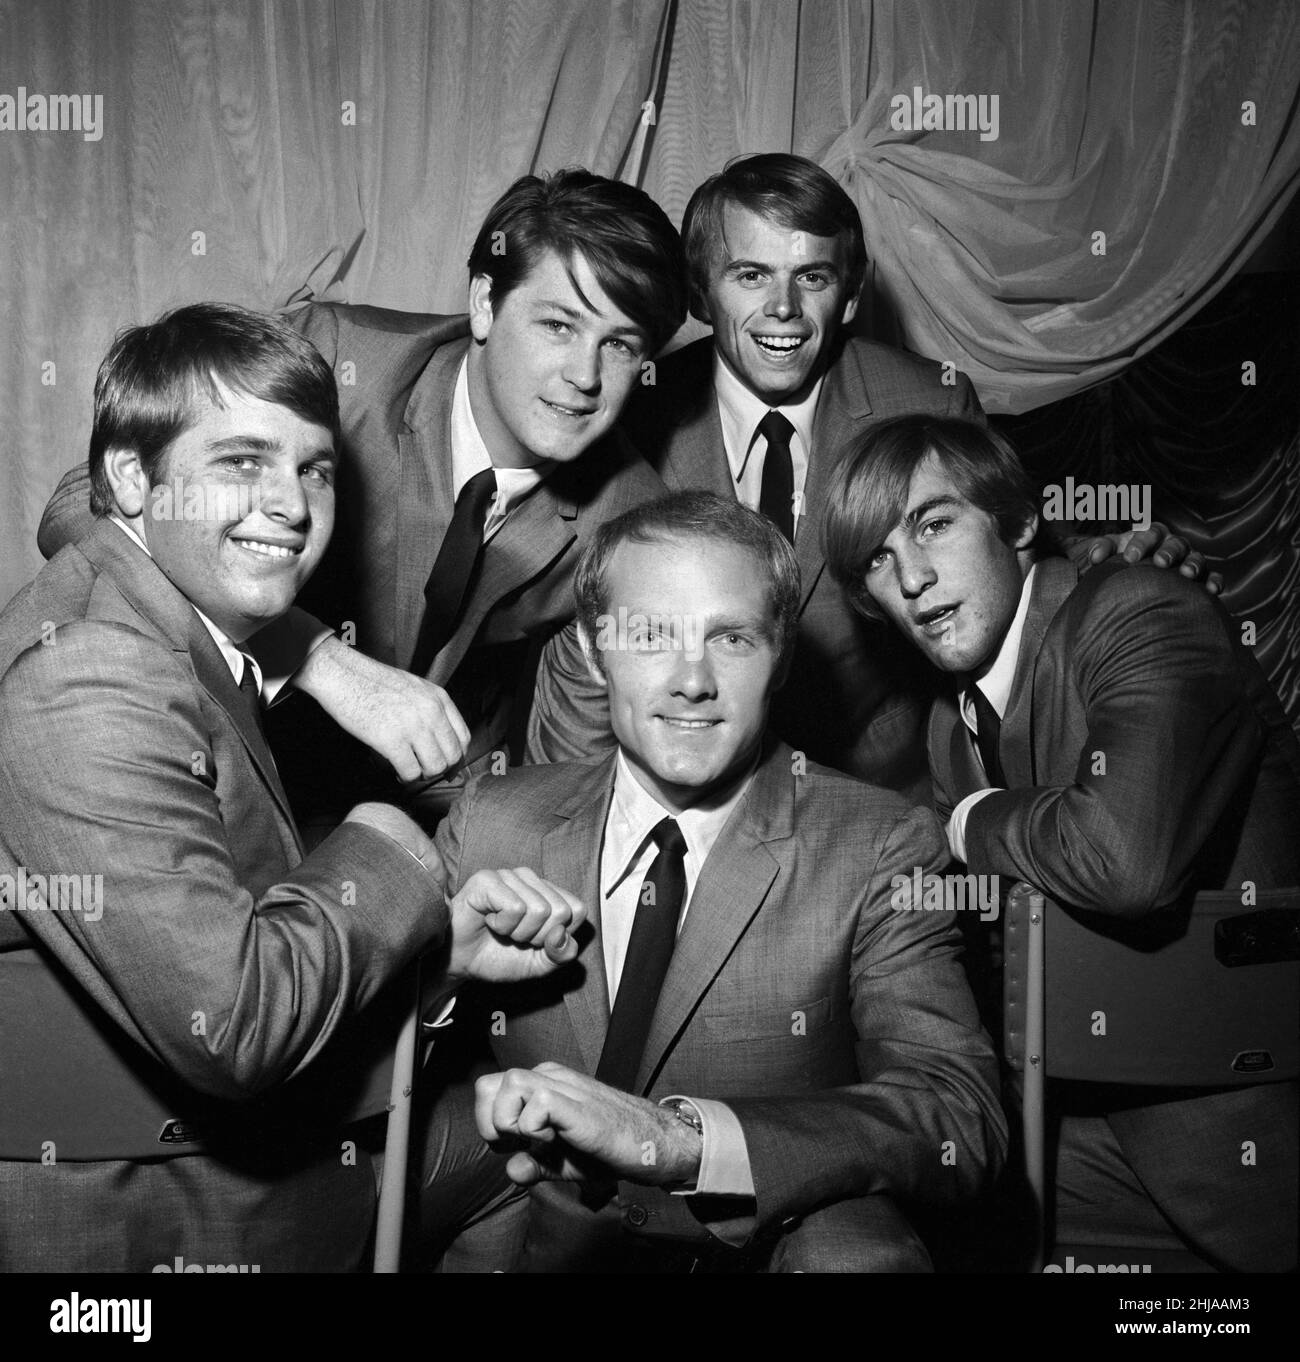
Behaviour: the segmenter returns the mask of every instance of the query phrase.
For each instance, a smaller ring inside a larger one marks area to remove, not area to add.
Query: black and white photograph
[[[73,1333],[170,1346],[261,1338],[260,1313],[290,1311],[300,1343],[430,1320],[442,1276],[875,1275],[912,1337],[1074,1338],[1266,1336],[1297,1270],[1300,1157],[1300,6],[1265,0],[0,0],[0,1299],[38,1351]],[[815,1307],[799,1290],[769,1303],[737,1284],[740,1317]],[[397,1293],[321,1277],[403,1275]]]

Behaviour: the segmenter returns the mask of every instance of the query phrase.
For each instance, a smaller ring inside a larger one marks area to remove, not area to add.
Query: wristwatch
[[[689,1100],[684,1098],[670,1098],[660,1104],[672,1113],[678,1119],[696,1131],[703,1138],[704,1131],[703,1122],[699,1112]]]

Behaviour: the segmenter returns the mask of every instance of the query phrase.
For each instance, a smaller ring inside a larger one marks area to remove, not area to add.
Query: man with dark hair
[[[306,859],[257,715],[261,677],[246,640],[285,612],[323,554],[333,525],[338,407],[332,373],[315,349],[284,322],[221,304],[197,304],[120,335],[97,375],[90,469],[99,516],[84,537],[58,554],[0,615],[0,909],[0,1271],[151,1271],[217,1263],[226,1271],[346,1270],[358,1266],[375,1217],[375,1174],[363,1129],[342,1123],[360,1097],[358,1065],[367,1048],[391,1046],[380,991],[421,952],[443,945],[429,981],[431,1008],[469,976],[500,981],[538,976],[574,951],[564,932],[584,917],[575,899],[526,872],[490,872],[445,897],[441,862],[426,834],[394,806],[364,802]],[[423,1168],[428,1206],[469,1215],[501,1176],[480,1158],[437,1186],[438,1161]],[[429,1146],[442,1158],[447,1129],[432,1127]]]
[[[623,421],[630,437],[671,488],[710,488],[769,515],[793,544],[801,567],[804,596],[789,683],[773,702],[773,730],[811,758],[874,782],[918,795],[925,787],[923,720],[929,698],[914,662],[888,633],[863,624],[825,572],[820,537],[833,465],[846,443],[883,420],[915,412],[983,420],[970,381],[955,368],[846,334],[858,308],[866,267],[864,236],[857,209],[840,185],[817,164],[796,155],[769,153],[738,158],[698,187],[687,206],[682,226],[694,316],[712,326],[713,334],[667,357],[658,366],[655,383],[636,394]],[[529,735],[529,754],[536,760],[570,760],[609,745],[609,731],[572,627],[552,641],[543,656]],[[1178,562],[1186,547],[1166,540],[1164,550]],[[1079,546],[1095,560],[1108,550]]]
[[[1176,574],[1104,564],[1080,577],[1068,560],[1040,555],[1034,544],[1039,519],[1024,471],[1005,440],[972,423],[917,417],[879,425],[844,458],[831,481],[825,543],[829,570],[864,611],[887,618],[957,687],[932,710],[928,741],[935,796],[954,854],[976,873],[1029,882],[1087,925],[1125,940],[1135,921],[1173,931],[1197,890],[1264,893],[1300,884],[1300,749],[1267,680],[1220,605]],[[1057,1236],[1062,1242],[1192,1250],[1220,1269],[1287,1271],[1296,1261],[1297,1086],[1287,1082],[1211,1091],[1127,1087],[1099,1094],[1068,1089],[1057,1164]],[[1258,1158],[1243,1159],[1243,1141],[1252,1141]]]
[[[349,647],[300,612],[253,642],[273,678],[289,675],[351,733],[383,753],[405,781],[413,805],[435,820],[469,772],[503,760],[531,696],[535,653],[549,634],[572,619],[572,570],[580,549],[600,522],[664,488],[614,425],[650,358],[683,321],[686,295],[680,239],[660,209],[638,189],[579,170],[518,180],[489,211],[469,257],[469,315],[439,317],[331,303],[308,305],[291,319],[341,375],[340,525],[303,605],[341,630]],[[333,727],[299,705],[272,710],[284,775],[300,806],[329,827],[361,788],[389,789],[359,748],[343,748]],[[84,507],[84,474],[73,474],[47,510],[43,547],[66,540],[65,511]]]
[[[508,1166],[516,1182],[534,1187],[524,1267],[532,1271],[814,1270],[927,1271],[930,1259],[908,1220],[916,1205],[952,1206],[975,1194],[1006,1151],[992,1055],[959,963],[959,937],[945,915],[910,911],[898,888],[947,863],[935,816],[891,794],[808,763],[765,733],[769,701],[787,667],[800,597],[798,567],[791,545],[765,518],[713,492],[687,492],[631,510],[597,531],[575,575],[581,631],[595,684],[606,690],[618,750],[599,763],[529,766],[470,784],[436,835],[452,888],[494,855],[534,867],[587,902],[594,933],[575,964],[511,997],[490,995],[492,1046],[504,1070],[478,1080],[478,1122],[484,1138],[526,1144]]]

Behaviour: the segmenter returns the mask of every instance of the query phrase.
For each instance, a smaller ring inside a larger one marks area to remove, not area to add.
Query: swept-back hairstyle
[[[134,450],[151,485],[156,481],[157,465],[166,448],[194,422],[202,398],[221,405],[218,380],[234,391],[286,407],[303,419],[328,429],[337,449],[340,439],[337,389],[331,369],[313,345],[282,319],[229,304],[208,301],[175,309],[152,323],[121,330],[97,372],[89,453],[92,511],[100,517],[111,513],[115,504],[105,468],[105,454],[116,447]]]
[[[884,617],[864,590],[868,566],[889,534],[905,516],[912,477],[921,463],[933,454],[967,502],[994,517],[1000,538],[1007,544],[1017,539],[1038,510],[1026,472],[1014,450],[1000,434],[976,423],[954,418],[907,416],[883,422],[864,434],[839,461],[830,479],[822,528],[823,546],[828,569],[862,615],[876,620]]]
[[[784,153],[763,153],[735,159],[696,188],[684,213],[682,234],[694,305],[704,296],[716,255],[723,249],[726,205],[734,203],[783,228],[819,236],[840,238],[847,248],[849,297],[859,291],[866,273],[866,249],[860,216],[852,200],[828,172],[806,158]]]
[[[495,310],[526,279],[546,251],[554,251],[572,272],[572,258],[580,254],[614,304],[646,332],[652,352],[661,348],[685,320],[686,311],[685,261],[679,235],[663,211],[643,190],[578,169],[566,169],[547,176],[525,176],[515,181],[490,209],[480,229],[467,262],[471,277],[482,274],[491,278],[491,302]]]
[[[576,569],[574,587],[579,625],[588,641],[593,644],[600,634],[599,619],[610,611],[606,578],[609,563],[620,544],[627,542],[651,544],[697,539],[711,544],[730,543],[753,555],[767,579],[773,628],[772,640],[779,654],[778,673],[787,665],[797,629],[800,600],[800,571],[792,546],[768,519],[732,498],[709,492],[694,490],[678,492],[634,507],[600,526],[581,556]]]

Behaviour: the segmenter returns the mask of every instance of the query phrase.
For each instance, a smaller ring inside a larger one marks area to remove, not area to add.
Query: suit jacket
[[[931,697],[926,671],[891,632],[858,616],[826,571],[821,536],[828,484],[837,460],[853,440],[880,422],[902,415],[920,413],[984,420],[970,381],[960,373],[949,387],[938,364],[874,342],[845,338],[829,366],[817,406],[801,516],[795,545],[801,571],[802,601],[798,637],[790,677],[773,704],[772,730],[812,759],[891,788],[920,795],[929,780],[922,759],[925,714]],[[622,420],[627,433],[671,489],[703,488],[734,496],[734,483],[726,456],[713,379],[713,343],[707,336],[660,361],[655,385],[639,391]],[[566,760],[584,756],[610,740],[589,726],[593,715],[607,723],[572,634],[558,636],[544,655],[529,733],[529,754],[535,760]]]
[[[306,305],[289,319],[333,365],[338,379],[344,451],[337,485],[336,528],[324,559],[299,602],[332,626],[346,629],[361,652],[403,669],[411,665],[425,607],[424,588],[454,510],[450,434],[453,387],[470,344],[468,319],[329,303]],[[489,544],[454,631],[430,665],[427,678],[449,690],[472,733],[466,768],[483,769],[494,752],[521,738],[538,652],[548,636],[574,618],[573,573],[580,552],[598,525],[636,504],[663,494],[663,483],[617,430],[570,464],[557,466],[532,495],[513,509]],[[300,812],[332,820],[367,793],[393,798],[390,772],[307,705],[279,705],[270,712],[269,726],[286,783]],[[88,511],[88,479],[84,466],[65,477],[46,511],[40,536],[43,552],[54,550],[83,528]],[[442,810],[465,781],[462,773],[423,794],[434,811]]]
[[[1250,880],[1261,890],[1300,884],[1300,749],[1269,683],[1222,607],[1191,582],[1151,567],[1106,563],[1079,576],[1071,563],[1051,557],[1038,563],[1007,710],[1001,726],[1000,755],[1009,788],[983,798],[971,811],[965,828],[969,870],[1028,881],[1094,926],[1141,918],[1175,931],[1177,911],[1196,891],[1235,888]],[[1212,1257],[1237,1266],[1284,1271],[1276,1249],[1254,1260],[1241,1256],[1259,1225],[1282,1225],[1294,1258],[1296,1129],[1296,1087],[1286,1082],[1173,1101],[1169,1092],[1129,1090],[1107,1115],[1125,1154],[1161,1210]],[[945,816],[962,797],[985,785],[954,699],[946,698],[935,705],[928,734],[937,805]],[[1241,1167],[1241,1141],[1254,1138],[1267,1130],[1270,1150],[1258,1173]]]
[[[373,1173],[366,1159],[341,1161],[339,1130],[300,1102],[249,1102],[334,1058],[348,1039],[348,1023],[398,970],[446,929],[440,881],[403,846],[372,828],[347,823],[306,860],[268,747],[213,638],[186,599],[117,525],[101,520],[82,541],[61,551],[0,616],[0,863],[5,871],[102,874],[102,916],[56,911],[4,913],[0,976],[21,955],[43,959],[55,986],[83,1001],[104,1032],[127,1045],[143,1081],[175,1098],[182,1114],[210,1124],[209,1153],[156,1162],[0,1163],[0,1261],[10,1267],[146,1270],[174,1260],[258,1263],[263,1271],[350,1266],[362,1250],[374,1209]],[[3,1101],[36,1101],[33,1093],[7,1090]]]
[[[952,1203],[975,1192],[1005,1151],[1005,1125],[995,1090],[996,1068],[958,959],[960,936],[945,915],[896,909],[897,877],[942,867],[948,856],[933,815],[894,795],[810,764],[805,773],[788,746],[773,744],[761,761],[752,786],[718,837],[697,881],[648,1037],[635,1090],[652,1098],[678,1094],[728,1101],[742,1125],[756,1190],[756,1218],[745,1228],[759,1234],[826,1203],[883,1192],[917,1202]],[[502,1067],[530,1067],[549,1059],[594,1074],[611,1011],[600,943],[599,860],[615,765],[612,756],[599,763],[527,767],[470,785],[436,838],[453,885],[494,864],[523,864],[583,898],[595,933],[575,963],[537,986],[490,997],[492,1046]],[[720,1198],[696,1216],[682,1198],[628,1183],[614,1202],[584,1215],[572,1188],[547,1183],[534,1195],[579,1217],[570,1238],[574,1267],[616,1253],[620,1224],[642,1232],[707,1237],[700,1221],[735,1215]],[[944,1141],[953,1141],[954,1162],[942,1159]]]

